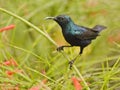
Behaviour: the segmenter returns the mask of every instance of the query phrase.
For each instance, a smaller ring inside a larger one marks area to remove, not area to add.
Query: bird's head
[[[71,18],[69,16],[65,15],[58,15],[60,16],[52,17],[46,17],[46,19],[51,19],[57,22],[60,26],[64,26],[68,24],[70,22],[72,22]]]

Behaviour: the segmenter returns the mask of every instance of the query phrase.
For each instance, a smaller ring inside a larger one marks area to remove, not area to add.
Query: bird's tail
[[[106,27],[102,25],[97,25],[92,28],[92,29],[97,32],[98,32],[98,33],[107,28],[108,27]]]

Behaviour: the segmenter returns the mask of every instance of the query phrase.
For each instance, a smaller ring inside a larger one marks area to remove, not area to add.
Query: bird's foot
[[[69,63],[70,67],[68,68],[72,69],[73,64],[75,60],[73,60],[69,61]]]
[[[63,46],[61,46],[57,48],[57,51],[62,51],[63,50]]]

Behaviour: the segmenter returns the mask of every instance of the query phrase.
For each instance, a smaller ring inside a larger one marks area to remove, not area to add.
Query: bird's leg
[[[75,61],[78,57],[79,56],[82,54],[84,47],[81,47],[79,54],[72,60],[69,62],[70,66],[70,69],[72,69],[72,66]]]
[[[78,54],[82,54],[83,52],[84,47],[81,47],[80,49],[80,53]]]
[[[73,60],[69,61],[70,69],[72,69],[73,64],[78,57],[78,56],[82,54],[78,54]]]
[[[59,51],[63,50],[64,47],[74,47],[72,46],[61,46],[57,48],[57,51]]]

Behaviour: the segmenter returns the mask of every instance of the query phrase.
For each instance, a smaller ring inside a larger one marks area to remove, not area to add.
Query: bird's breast
[[[66,41],[73,46],[76,46],[74,45],[78,43],[78,42],[77,38],[74,38],[76,37],[69,32],[64,33],[63,31],[63,35]]]

